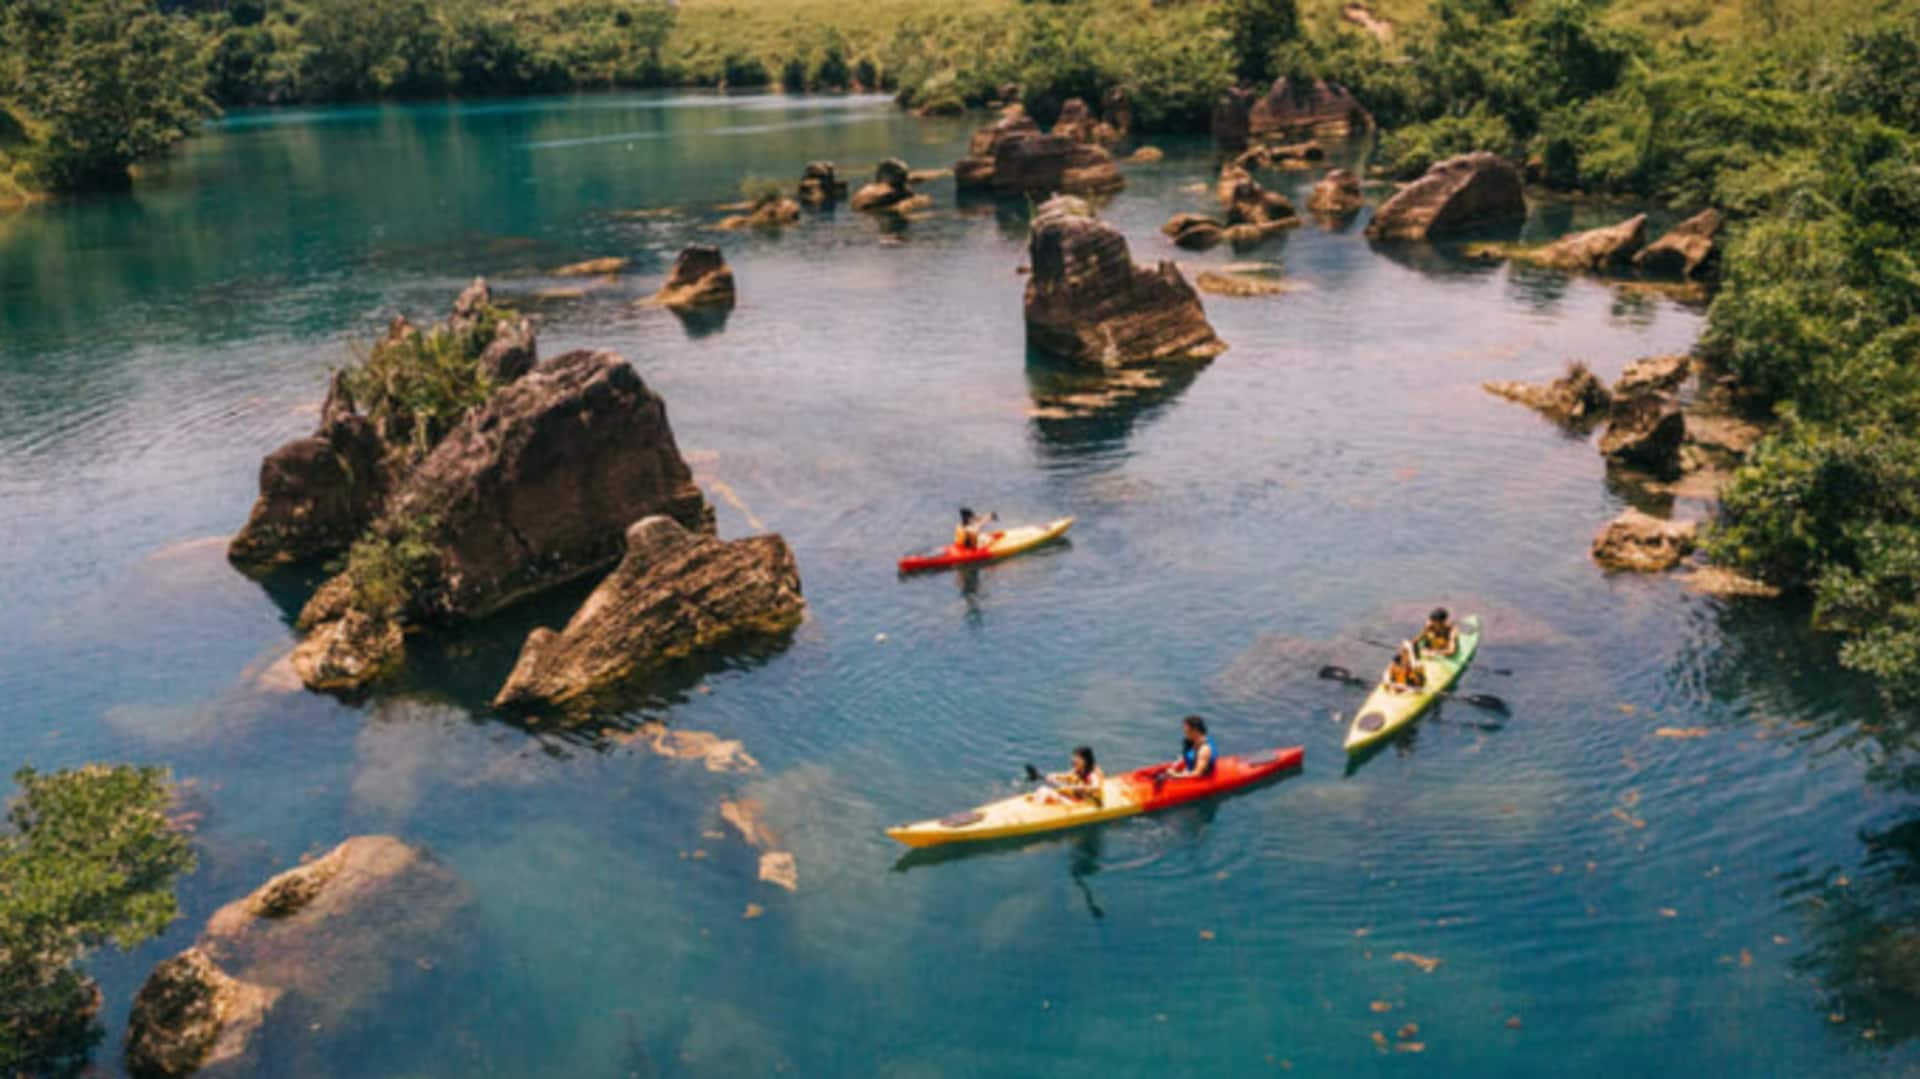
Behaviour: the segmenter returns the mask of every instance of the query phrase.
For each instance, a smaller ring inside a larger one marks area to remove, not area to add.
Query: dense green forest
[[[0,203],[29,191],[113,187],[223,106],[559,91],[610,86],[777,85],[791,90],[894,89],[904,105],[949,109],[993,99],[1010,83],[1042,117],[1066,98],[1126,88],[1142,130],[1200,130],[1222,89],[1284,75],[1334,78],[1350,87],[1382,123],[1381,167],[1403,178],[1452,153],[1485,148],[1527,160],[1547,186],[1723,210],[1733,227],[1702,350],[1774,404],[1782,421],[1730,489],[1710,546],[1715,558],[1812,598],[1818,623],[1849,635],[1843,658],[1909,688],[1920,654],[1920,116],[1920,13],[1898,0],[1743,0],[1396,0],[1375,5],[1396,24],[1378,35],[1343,20],[1330,0],[1110,0],[832,3],[828,1],[605,0],[0,0]]]

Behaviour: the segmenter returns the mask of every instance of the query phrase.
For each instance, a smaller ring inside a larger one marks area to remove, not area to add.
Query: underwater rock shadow
[[[1106,370],[1090,370],[1071,365],[1029,348],[1026,367],[1031,401],[1030,434],[1043,464],[1067,463],[1113,456],[1124,450],[1136,429],[1171,407],[1199,375],[1208,362],[1184,360]]]

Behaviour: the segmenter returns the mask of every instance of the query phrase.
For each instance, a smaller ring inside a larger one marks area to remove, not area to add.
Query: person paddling
[[[1197,715],[1190,715],[1185,718],[1183,726],[1183,748],[1180,761],[1161,774],[1160,779],[1204,778],[1212,774],[1215,761],[1215,751],[1204,719]]]
[[[1451,622],[1447,608],[1437,607],[1430,613],[1427,623],[1415,642],[1415,656],[1453,657],[1458,652],[1458,630]]]
[[[1083,745],[1072,750],[1072,763],[1069,771],[1050,775],[1046,779],[1050,786],[1060,794],[1070,799],[1101,803],[1104,777],[1098,767],[1091,747]]]
[[[1402,642],[1396,652],[1387,672],[1386,679],[1390,686],[1396,690],[1404,692],[1424,687],[1426,680],[1425,672],[1415,657],[1415,645],[1410,642]]]
[[[955,531],[954,547],[964,550],[978,549],[981,545],[982,531],[987,524],[997,518],[997,514],[990,512],[984,516],[978,516],[969,508],[963,507],[959,509],[960,522]]]

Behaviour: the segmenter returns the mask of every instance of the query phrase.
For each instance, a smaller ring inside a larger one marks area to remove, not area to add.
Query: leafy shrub
[[[1390,175],[1403,179],[1417,178],[1436,162],[1458,154],[1479,150],[1510,154],[1516,143],[1514,134],[1506,119],[1494,113],[1485,103],[1477,102],[1463,115],[1449,115],[1427,122],[1409,125],[1390,132],[1380,140],[1379,159]]]
[[[364,360],[345,371],[346,387],[363,415],[367,416],[389,444],[409,444],[415,457],[422,457],[473,408],[485,402],[494,387],[477,361],[491,340],[496,322],[513,317],[511,310],[497,306],[483,309],[470,327],[458,331],[446,324],[389,337],[374,345]]]
[[[437,564],[438,548],[431,538],[435,523],[428,518],[385,519],[352,545],[342,566],[352,588],[351,607],[382,621],[404,617]]]

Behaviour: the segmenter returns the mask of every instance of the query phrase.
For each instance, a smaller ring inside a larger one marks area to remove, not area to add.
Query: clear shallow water
[[[519,103],[242,114],[198,139],[128,196],[0,220],[0,743],[42,768],[101,758],[164,762],[196,785],[204,857],[174,931],[130,957],[98,957],[114,1028],[150,964],[187,943],[213,909],[301,856],[359,832],[390,832],[431,847],[477,895],[468,942],[369,1014],[316,1034],[269,1038],[263,1070],[315,1074],[1090,1074],[1143,1068],[1616,1073],[1898,1073],[1914,1065],[1915,1016],[1860,987],[1912,905],[1905,718],[1839,669],[1796,612],[1696,597],[1668,578],[1605,577],[1586,557],[1591,534],[1623,505],[1594,448],[1479,390],[1483,379],[1548,377],[1573,356],[1611,377],[1631,358],[1690,346],[1698,312],[1584,281],[1367,246],[1357,229],[1304,228],[1249,256],[1178,254],[1191,269],[1247,258],[1279,260],[1300,290],[1280,298],[1205,301],[1229,353],[1189,378],[1067,418],[1050,407],[1087,384],[1025,356],[1020,316],[1025,225],[1019,208],[955,204],[950,180],[933,183],[934,215],[892,232],[842,210],[775,237],[707,230],[746,174],[792,179],[814,157],[861,175],[882,155],[948,166],[977,121],[913,121],[880,100],[618,96]],[[528,627],[561,622],[576,594],[420,644],[403,685],[356,707],[262,682],[310,579],[247,580],[224,564],[221,539],[245,518],[261,454],[310,428],[326,374],[395,311],[431,317],[476,273],[542,314],[542,349],[618,348],[669,401],[674,427],[729,536],[777,528],[795,545],[813,614],[786,647],[672,673],[626,715],[741,740],[762,767],[742,776],[656,756],[642,743],[525,730],[485,710]],[[1208,714],[1225,751],[1304,743],[1304,773],[1243,798],[1012,849],[905,861],[882,827],[1006,794],[1026,761],[1050,764],[1084,740],[1114,769],[1166,756],[1185,712]],[[1349,776],[1336,720],[1358,696],[1313,674],[1328,661],[1370,673],[1384,658],[1350,636],[1391,636],[1436,597],[1487,618],[1478,689],[1511,702],[1507,725],[1454,705]],[[896,580],[891,559],[940,538],[961,502],[1016,520],[1077,514],[1070,544],[975,574]],[[1200,143],[1173,141],[1104,211],[1144,259],[1175,256],[1156,227],[1176,210],[1205,208],[1212,161]],[[631,306],[691,239],[718,240],[734,266],[743,302],[718,331]],[[798,861],[796,894],[755,880],[756,854],[720,823],[720,802],[754,797]],[[612,253],[637,260],[629,276],[574,299],[535,300],[555,265]],[[1581,215],[1547,206],[1528,227],[1546,237]],[[1410,1022],[1424,1053],[1378,1051]],[[1699,740],[1657,738],[1658,727],[1707,727]],[[1270,183],[1304,202],[1310,173]],[[1424,974],[1397,952],[1442,960]]]

